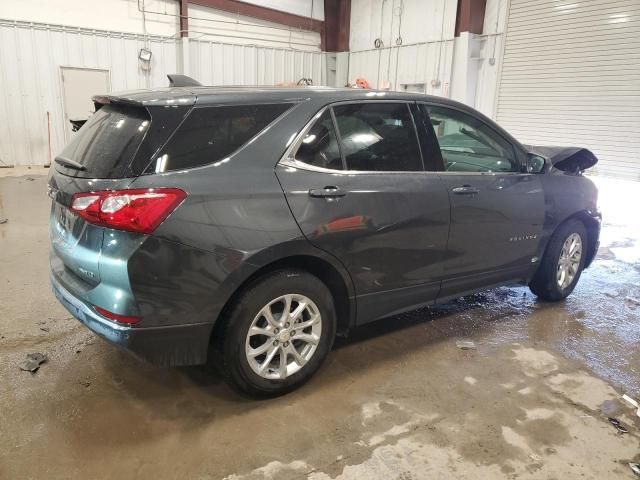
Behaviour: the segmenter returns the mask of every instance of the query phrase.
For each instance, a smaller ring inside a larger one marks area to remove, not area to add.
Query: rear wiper
[[[63,156],[58,156],[55,158],[55,162],[65,167],[81,171],[85,171],[86,167],[78,162]]]

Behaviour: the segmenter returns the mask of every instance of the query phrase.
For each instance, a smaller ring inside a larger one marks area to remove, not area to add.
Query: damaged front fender
[[[577,174],[594,166],[598,161],[597,157],[588,149],[580,147],[566,147],[544,146],[538,146],[524,145],[528,153],[540,156],[546,159],[554,168],[571,173]]]

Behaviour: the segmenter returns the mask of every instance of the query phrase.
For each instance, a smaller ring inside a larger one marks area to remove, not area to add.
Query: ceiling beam
[[[236,0],[189,0],[190,4],[198,5],[258,19],[283,25],[298,29],[322,33],[324,22],[311,18],[293,14],[274,9],[251,4]]]

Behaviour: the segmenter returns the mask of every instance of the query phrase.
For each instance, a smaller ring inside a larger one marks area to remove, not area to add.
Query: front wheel
[[[571,220],[559,226],[551,238],[539,268],[529,286],[532,292],[540,298],[549,301],[558,301],[567,297],[575,288],[585,264],[588,242],[585,228],[582,222],[575,220]]]
[[[237,389],[252,396],[267,397],[283,394],[296,388],[306,381],[317,371],[330,350],[335,336],[336,326],[335,310],[332,296],[325,284],[316,277],[303,271],[288,269],[275,272],[261,278],[248,288],[239,298],[227,319],[226,333],[221,345],[222,370],[228,382]]]

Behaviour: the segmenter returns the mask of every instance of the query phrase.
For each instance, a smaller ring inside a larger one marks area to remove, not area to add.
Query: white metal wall
[[[497,121],[522,141],[535,144],[584,146],[594,151],[601,161],[596,168],[599,174],[640,180],[640,0],[548,0],[537,2],[526,0],[511,0],[506,37],[505,50],[498,92]]]
[[[326,53],[245,45],[237,45],[199,40],[191,40],[189,57],[190,75],[206,85],[274,85],[285,82],[296,82],[302,78],[312,78],[314,85],[326,85]]]
[[[349,56],[349,69],[348,78],[352,83],[357,77],[365,78],[373,88],[383,88],[388,81],[390,90],[402,90],[402,85],[411,84],[424,84],[427,94],[444,96],[448,97],[451,80],[451,73],[453,57],[453,40],[443,40],[389,48],[385,48],[351,52]],[[440,82],[433,83],[434,79]]]
[[[43,165],[49,162],[49,151],[47,111],[50,115],[52,155],[58,153],[64,145],[64,123],[60,66],[106,69],[110,71],[111,89],[115,91],[147,87],[147,74],[139,69],[137,56],[144,43],[143,36],[122,33],[74,28],[52,25],[5,21],[0,20],[0,127],[0,165]],[[167,86],[165,74],[176,71],[178,47],[175,38],[150,37],[149,41],[153,56],[153,63],[148,82],[150,86]]]
[[[0,19],[0,130],[0,165],[43,165],[49,162],[49,144],[47,111],[50,115],[51,152],[54,157],[64,146],[64,122],[60,66],[105,69],[110,71],[111,91],[168,86],[166,74],[180,72],[182,59],[182,41],[173,37],[148,36],[148,46],[153,53],[151,70],[149,74],[139,68],[138,52],[145,44],[143,35]],[[189,40],[189,74],[204,84],[273,85],[282,82],[295,82],[302,77],[311,77],[316,85],[327,84],[326,53],[243,45],[234,45],[198,40]]]

